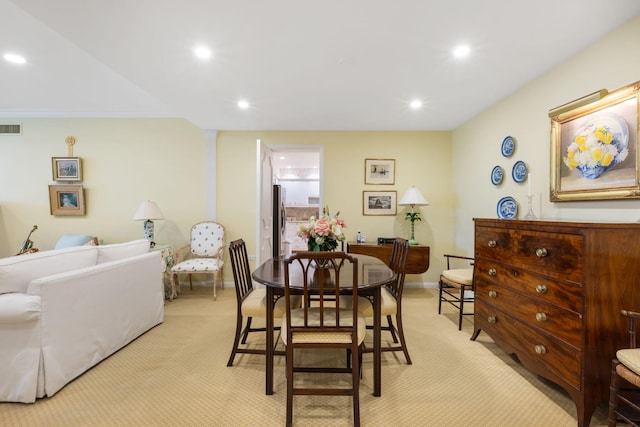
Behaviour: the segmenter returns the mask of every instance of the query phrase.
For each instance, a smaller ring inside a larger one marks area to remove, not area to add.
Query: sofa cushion
[[[41,307],[41,300],[40,296],[24,294],[25,293],[8,293],[0,295],[0,324],[15,323],[25,322],[38,319],[40,317]]]
[[[71,247],[80,246],[84,245],[92,240],[94,236],[79,234],[65,234],[59,238],[56,244],[55,249],[61,249]]]
[[[107,262],[114,261],[148,252],[150,248],[150,242],[146,238],[123,243],[97,246],[98,254],[97,264],[101,264]]]
[[[28,285],[33,279],[41,277],[95,265],[97,260],[97,247],[82,246],[64,249],[38,252],[31,254],[16,256],[0,259],[0,294],[14,292],[25,293]]]

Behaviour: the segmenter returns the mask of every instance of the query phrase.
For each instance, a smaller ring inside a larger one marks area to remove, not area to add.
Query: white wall
[[[511,168],[516,160],[524,160],[532,174],[532,191],[535,195],[535,213],[539,218],[565,220],[601,220],[634,222],[640,218],[640,201],[633,200],[568,202],[552,203],[549,198],[550,184],[550,122],[548,110],[603,88],[612,91],[640,80],[640,56],[636,53],[640,32],[640,17],[636,17],[599,41],[474,118],[453,132],[453,152],[452,179],[456,200],[454,208],[456,246],[468,254],[473,254],[473,217],[497,218],[496,205],[502,196],[513,196],[519,203],[519,218],[525,214],[527,206],[527,183],[516,184],[511,177]],[[516,153],[509,159],[502,157],[500,149],[502,141],[509,134],[517,140]],[[490,173],[495,165],[501,165],[505,170],[505,178],[502,185],[497,187],[491,184]]]

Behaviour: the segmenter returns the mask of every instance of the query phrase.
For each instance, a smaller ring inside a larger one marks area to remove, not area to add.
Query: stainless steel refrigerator
[[[284,245],[286,234],[286,211],[285,207],[286,197],[286,191],[281,185],[273,185],[272,198],[272,206],[273,210],[272,215],[273,220],[272,231],[272,256],[285,256],[285,249]]]

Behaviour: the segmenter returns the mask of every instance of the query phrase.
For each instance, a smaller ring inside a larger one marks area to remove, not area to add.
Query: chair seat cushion
[[[473,269],[454,269],[450,270],[446,270],[442,272],[442,276],[449,281],[454,282],[465,285],[471,285],[473,282]]]
[[[640,348],[633,349],[622,349],[617,351],[616,354],[617,359],[629,369],[636,373],[636,374],[640,375]]]
[[[294,343],[351,343],[351,338],[349,333],[335,332],[336,333],[322,332],[294,332]],[[365,337],[366,331],[366,323],[363,315],[359,312],[357,320],[357,334],[358,344],[362,343]],[[292,326],[304,326],[304,308],[291,310]],[[320,326],[320,307],[312,307],[308,309],[309,323],[310,326]],[[346,326],[351,326],[353,321],[351,309],[340,309],[340,324]],[[335,312],[335,308],[324,308],[324,317],[325,325],[336,325]],[[287,344],[287,333],[285,333],[287,326],[287,318],[285,314],[282,321],[282,332],[281,336],[284,343]]]
[[[397,312],[397,302],[394,296],[389,291],[386,287],[381,287],[381,316],[395,315]],[[363,297],[359,297],[358,305],[358,309],[361,314],[366,318],[372,318],[374,315],[373,306],[371,302],[367,298]]]
[[[265,288],[254,288],[246,297],[242,302],[241,311],[243,316],[250,317],[262,318],[266,317],[267,300]],[[274,318],[280,318],[284,316],[285,308],[285,298],[279,298],[274,307],[273,314]],[[292,296],[291,299],[292,308],[299,308],[302,298],[301,296]]]
[[[173,272],[193,272],[212,271],[216,271],[221,269],[223,265],[223,262],[213,258],[195,258],[186,260],[174,266],[171,270]]]

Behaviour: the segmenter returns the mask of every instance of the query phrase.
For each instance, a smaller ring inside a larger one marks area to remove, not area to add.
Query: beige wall
[[[188,240],[189,229],[192,224],[203,219],[205,214],[205,145],[203,132],[183,119],[11,119],[23,124],[23,134],[15,136],[0,135],[0,183],[0,258],[15,254],[34,224],[38,226],[31,239],[40,250],[52,249],[61,234],[72,233],[97,235],[107,243],[120,242],[142,237],[142,222],[131,220],[140,203],[147,198],[156,201],[167,219],[155,221],[156,242],[181,245]],[[74,155],[82,158],[84,171],[82,184],[85,188],[86,216],[50,216],[48,186],[56,183],[52,179],[51,157],[67,157],[66,137],[71,135],[77,138]]]
[[[427,273],[410,277],[406,281],[436,282],[442,267],[442,254],[451,248],[452,224],[450,213],[454,198],[449,179],[449,169],[451,162],[451,132],[279,132],[275,131],[245,132],[219,131],[217,141],[217,192],[218,220],[225,224],[229,241],[241,237],[247,242],[249,255],[256,255],[256,139],[268,145],[320,145],[324,147],[324,200],[332,212],[340,211],[347,224],[347,240],[354,240],[358,228],[372,242],[378,237],[409,236],[409,222],[404,220],[405,207],[399,206],[397,216],[362,216],[362,191],[367,190],[396,190],[398,201],[410,185],[417,185],[429,202],[431,206],[420,207],[423,221],[416,223],[415,235],[418,241],[431,247],[431,267]],[[396,160],[395,185],[364,185],[364,163],[366,158],[387,158]],[[224,277],[230,278],[228,270]]]
[[[456,246],[468,254],[473,254],[473,217],[496,217],[496,204],[501,197],[511,195],[518,201],[521,217],[527,210],[527,183],[516,184],[511,177],[511,168],[516,160],[524,160],[532,174],[532,191],[535,195],[535,213],[539,218],[567,220],[603,220],[633,222],[640,218],[640,201],[626,200],[551,203],[549,199],[550,181],[550,124],[548,110],[603,88],[612,91],[640,80],[640,58],[633,49],[640,37],[640,17],[636,17],[599,41],[474,118],[453,132],[453,156],[455,160],[451,165],[451,177],[456,200],[453,210]],[[514,155],[508,160],[501,155],[500,149],[503,137],[512,135],[517,141],[517,148]],[[506,175],[502,186],[496,187],[490,183],[490,172],[495,165],[503,166]]]

